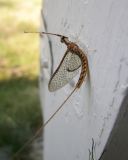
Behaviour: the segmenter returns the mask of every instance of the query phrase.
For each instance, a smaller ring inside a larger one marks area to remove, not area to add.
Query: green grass
[[[15,144],[16,138],[14,142],[13,141],[15,137],[16,136],[23,134],[22,136],[19,136],[19,140],[23,138],[25,133],[26,134],[31,133],[29,137],[33,134],[30,132],[34,132],[39,126],[41,122],[41,118],[39,100],[37,97],[38,93],[37,86],[37,80],[31,80],[24,77],[20,78],[15,78],[13,79],[0,82],[0,97],[2,104],[1,106],[0,104],[0,115],[1,113],[0,120],[0,146],[9,145]],[[24,139],[28,139],[27,137]],[[16,147],[17,149],[17,146],[13,146]]]
[[[12,155],[22,147],[25,142],[35,133],[37,129],[40,125],[42,120],[41,111],[39,100],[38,90],[39,52],[39,41],[38,36],[34,35],[24,34],[24,30],[38,30],[40,10],[41,0],[22,1],[12,0],[0,0],[0,8],[1,12],[0,17],[0,148],[7,146],[11,147]],[[22,153],[18,156],[18,160],[23,159]]]

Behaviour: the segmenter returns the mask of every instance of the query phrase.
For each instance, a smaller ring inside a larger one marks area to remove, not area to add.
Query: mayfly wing
[[[81,61],[81,60],[77,54],[72,54],[70,59],[69,62],[67,69],[69,72],[72,72],[80,68],[82,64]]]
[[[54,73],[53,74],[49,82],[48,89],[49,87],[49,91],[53,92],[61,88],[67,84],[71,80],[79,73],[79,70],[78,70],[81,65],[81,61],[79,57],[71,52],[70,50],[67,50],[58,67]]]

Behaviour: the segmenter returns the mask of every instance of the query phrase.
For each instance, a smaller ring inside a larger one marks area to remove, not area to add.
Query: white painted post
[[[95,151],[96,155],[94,160],[98,160],[103,150],[113,126],[120,107],[120,105],[124,96],[124,92],[128,86],[128,11],[127,13],[128,5],[128,1],[126,0],[82,0],[45,0],[43,7],[44,18],[46,23],[45,28],[46,31],[65,35],[69,37],[78,37],[78,41],[88,47],[96,50],[97,52],[89,51],[88,56],[90,75],[90,80],[88,79],[84,82],[83,86],[76,92],[74,94],[63,107],[63,108],[44,129],[44,160],[89,160],[89,153],[88,149],[91,149],[92,139],[93,138],[96,144]],[[73,89],[72,85],[67,85],[61,89],[54,93],[50,93],[47,86],[50,76],[51,64],[50,47],[52,48],[54,63],[54,70],[55,70],[64,54],[66,50],[65,45],[60,43],[60,39],[57,37],[48,36],[52,46],[49,47],[49,42],[46,35],[41,40],[41,79],[40,83],[41,97],[44,115],[44,122],[52,115]]]

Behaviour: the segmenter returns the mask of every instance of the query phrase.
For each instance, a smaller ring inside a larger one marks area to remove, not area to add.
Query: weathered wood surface
[[[88,56],[90,75],[90,81],[88,78],[79,91],[74,94],[64,106],[63,108],[45,128],[44,137],[44,160],[77,160],[75,159],[84,160],[89,160],[89,154],[88,149],[90,149],[92,144],[92,137],[96,144],[95,152],[96,154],[96,160],[100,157],[112,129],[121,106],[121,103],[125,95],[125,91],[128,86],[128,18],[128,0],[101,0],[97,1],[91,0],[56,0],[52,1],[46,0],[44,2],[43,8],[45,23],[45,30],[50,32],[63,34],[69,37],[78,37],[77,40],[82,46],[83,50],[86,48],[84,46],[98,50],[95,52],[89,51]],[[45,122],[50,116],[54,112],[73,89],[73,85],[76,79],[62,89],[54,93],[50,93],[47,87],[49,78],[50,78],[51,65],[50,46],[52,49],[54,62],[53,69],[54,71],[59,63],[66,49],[64,45],[60,43],[59,38],[49,36],[50,44],[49,44],[47,36],[41,39],[41,78],[40,85],[41,97]],[[41,30],[44,30],[43,26]]]

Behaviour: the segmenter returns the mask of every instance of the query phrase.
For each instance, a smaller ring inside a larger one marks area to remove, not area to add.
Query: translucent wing
[[[72,54],[70,59],[69,62],[67,70],[70,72],[72,72],[76,70],[80,67],[81,67],[81,61],[78,55],[74,54]]]
[[[79,70],[78,70],[81,65],[81,61],[79,57],[75,54],[74,54],[68,50],[67,50],[58,67],[51,78],[49,82],[49,91],[51,91],[52,92],[57,90],[61,88],[67,84],[74,77],[78,74]]]

